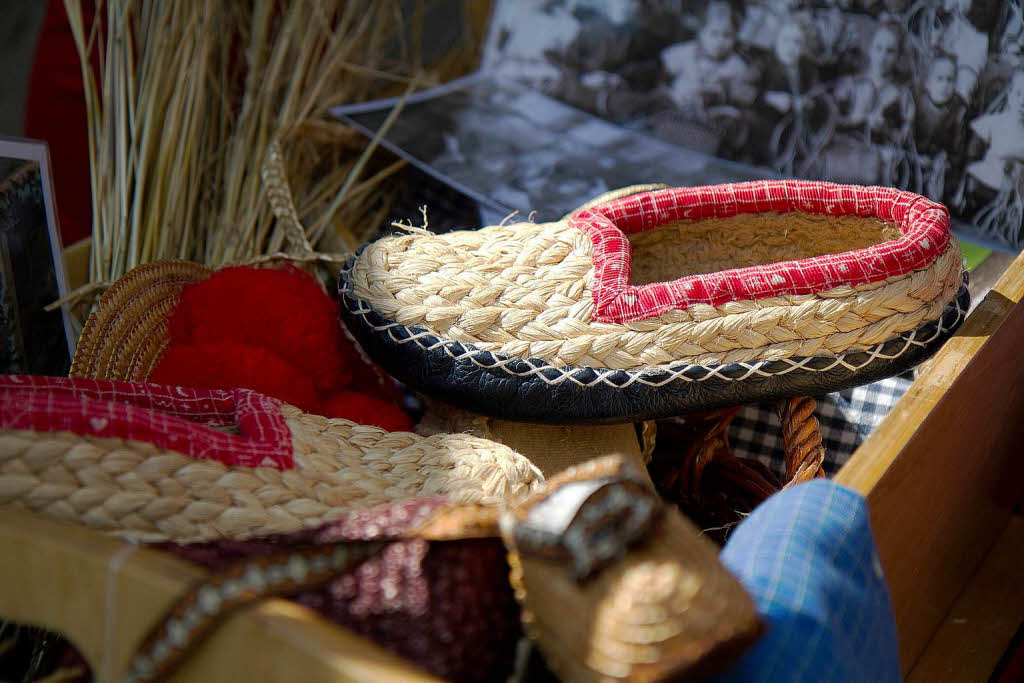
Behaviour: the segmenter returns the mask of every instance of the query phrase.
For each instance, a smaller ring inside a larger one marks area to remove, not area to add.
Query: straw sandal
[[[931,356],[962,322],[969,303],[961,257],[945,208],[920,196],[891,189],[801,181],[759,181],[753,183],[646,191],[583,207],[561,221],[543,224],[521,223],[436,235],[418,231],[369,243],[342,268],[340,286],[344,322],[370,356],[399,379],[451,404],[503,419],[559,423],[637,421],[764,400],[837,391],[905,371]]]

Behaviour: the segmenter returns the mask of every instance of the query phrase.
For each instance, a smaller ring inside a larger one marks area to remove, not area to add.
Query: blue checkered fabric
[[[737,576],[751,594],[767,627],[764,637],[728,672],[716,680],[724,682],[874,682],[899,681],[900,675],[898,644],[890,600],[869,524],[866,501],[855,492],[825,480],[817,480],[782,491],[768,499],[734,530],[720,556],[725,566]]]
[[[817,407],[815,414],[818,418],[825,449],[824,469],[830,477],[848,460],[856,449],[882,420],[911,384],[909,375],[889,378],[867,385],[817,398]],[[729,429],[730,444],[735,455],[759,460],[770,468],[781,481],[785,481],[785,459],[782,444],[780,423],[773,404],[745,405],[739,410]]]

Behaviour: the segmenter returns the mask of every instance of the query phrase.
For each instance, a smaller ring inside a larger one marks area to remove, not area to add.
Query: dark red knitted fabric
[[[324,588],[294,596],[295,600],[415,663],[435,675],[452,681],[505,680],[512,670],[516,644],[520,633],[517,607],[508,580],[509,571],[502,542],[495,538],[431,542],[421,539],[397,540],[352,572],[340,576]],[[211,569],[221,569],[247,558],[261,557],[286,548],[317,542],[371,540],[398,536],[427,517],[444,502],[438,499],[406,501],[352,514],[316,529],[242,541],[222,541],[189,545],[159,544],[162,548]]]
[[[151,383],[215,389],[246,388],[281,400],[296,406],[306,412],[318,413],[320,406],[318,396],[312,381],[286,360],[268,349],[243,343],[223,342],[217,344],[169,345],[147,380]]]
[[[376,426],[389,431],[411,431],[414,425],[410,417],[398,406],[394,403],[378,399],[359,392],[349,391],[341,391],[326,399],[321,404],[322,415],[347,419],[357,423]]]
[[[281,268],[230,267],[219,270],[206,280],[185,288],[168,326],[172,345],[189,345],[209,343],[235,342],[264,347],[285,359],[312,380],[318,391],[334,390],[351,382],[350,366],[360,360],[347,339],[343,338],[337,319],[335,305],[311,275],[291,266]]]

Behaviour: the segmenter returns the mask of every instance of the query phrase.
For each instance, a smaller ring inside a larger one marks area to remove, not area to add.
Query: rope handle
[[[783,446],[785,454],[788,481],[786,487],[825,476],[823,465],[825,452],[823,445],[819,422],[815,416],[816,402],[812,397],[798,397],[781,400],[775,405],[782,425]]]
[[[690,416],[683,425],[671,423],[662,425],[662,429],[673,429],[673,443],[684,445],[678,453],[663,452],[652,459],[652,476],[662,493],[675,501],[698,505],[719,492],[703,490],[708,486],[704,476],[713,463],[718,484],[726,483],[751,509],[768,497],[783,488],[824,476],[824,451],[819,424],[814,414],[816,403],[811,397],[781,399],[775,406],[780,418],[787,479],[782,485],[770,470],[758,461],[736,456],[731,450],[728,439],[728,429],[738,410],[738,406]]]
[[[345,263],[350,257],[351,253],[324,253],[314,250],[299,217],[287,177],[282,149],[279,140],[274,140],[268,146],[261,168],[261,176],[271,209],[285,236],[286,251],[259,256],[243,262],[237,265],[257,266],[283,261],[310,268],[317,265],[336,266]]]
[[[818,421],[814,414],[817,402],[811,397],[796,397],[778,401],[775,406],[781,422],[787,481],[783,488],[824,476],[824,449]],[[732,453],[728,443],[728,429],[737,412],[739,407],[718,411],[704,433],[700,446],[694,455],[692,475],[689,480],[691,493],[700,491],[704,469],[713,462],[735,467],[734,461],[743,461]],[[752,472],[752,484],[758,489],[775,488]]]

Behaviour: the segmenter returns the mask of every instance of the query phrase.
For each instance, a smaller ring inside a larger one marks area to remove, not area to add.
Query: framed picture
[[[67,295],[68,291],[64,269],[47,145],[43,142],[16,139],[0,138],[0,373],[67,375],[75,341],[72,320],[66,306],[50,311],[44,310],[47,305]]]

